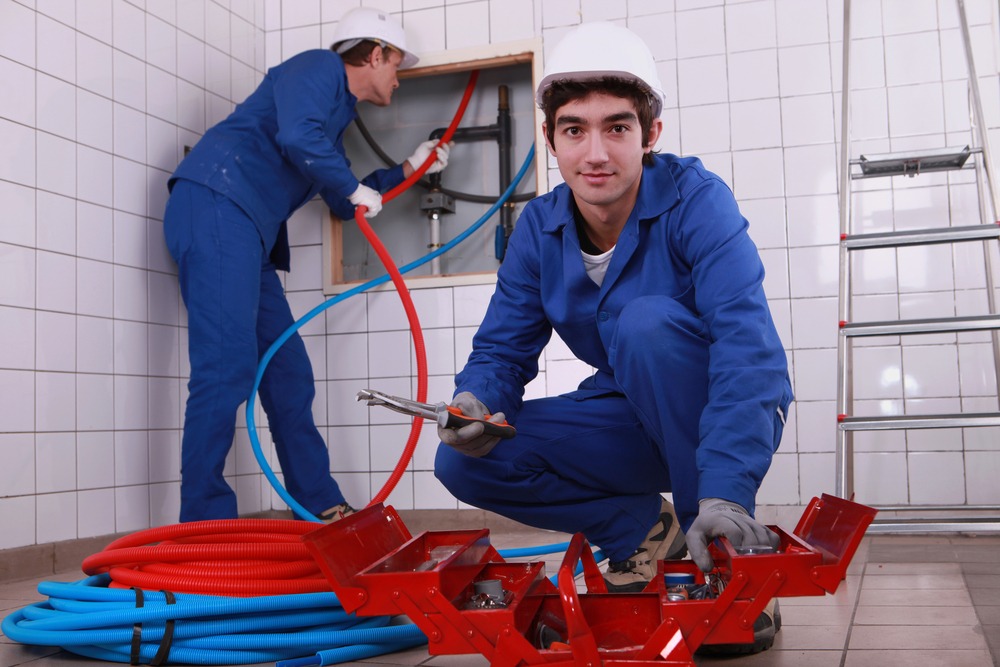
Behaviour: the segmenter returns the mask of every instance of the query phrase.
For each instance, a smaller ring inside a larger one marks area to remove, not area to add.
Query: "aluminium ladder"
[[[850,499],[854,492],[854,432],[866,431],[989,427],[1000,426],[1000,412],[881,416],[867,417],[853,415],[853,340],[860,337],[895,336],[982,331],[991,332],[995,376],[1000,384],[1000,317],[997,313],[991,258],[991,242],[1000,238],[1000,195],[994,183],[995,175],[975,68],[964,0],[956,0],[968,74],[972,141],[969,146],[928,151],[873,155],[850,159],[849,108],[850,0],[844,0],[842,123],[840,162],[840,261],[837,412],[838,418],[836,449],[836,495]],[[982,315],[858,323],[852,320],[851,278],[853,253],[868,249],[976,242],[983,242],[988,313]],[[852,180],[899,176],[912,177],[922,173],[967,169],[970,161],[976,175],[981,224],[930,229],[858,234],[852,233]],[[871,533],[984,532],[1000,531],[1000,506],[919,506],[882,507],[895,517],[878,519],[868,528]],[[898,518],[915,511],[923,516]],[[989,199],[984,196],[984,180]]]

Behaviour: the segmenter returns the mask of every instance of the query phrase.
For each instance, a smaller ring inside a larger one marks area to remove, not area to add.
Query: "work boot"
[[[661,499],[661,510],[658,518],[645,539],[628,559],[610,563],[604,577],[609,592],[616,593],[641,592],[657,573],[657,564],[659,560],[683,558],[687,553],[686,541],[672,504],[665,499]]]
[[[321,513],[319,517],[323,522],[328,524],[339,520],[349,515],[356,513],[356,510],[345,501],[345,502],[336,505]]]
[[[781,629],[781,618],[779,606],[776,598],[772,598],[765,607],[754,623],[754,639],[752,643],[738,644],[704,644],[695,652],[701,655],[719,656],[724,655],[743,655],[756,654],[772,647],[776,633]]]

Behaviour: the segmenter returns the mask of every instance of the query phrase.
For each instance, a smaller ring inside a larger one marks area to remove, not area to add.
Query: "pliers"
[[[484,433],[506,439],[513,438],[516,434],[516,429],[505,421],[497,423],[488,421],[491,415],[486,414],[481,418],[476,418],[465,415],[459,408],[450,406],[443,402],[435,404],[424,403],[389,395],[378,391],[366,389],[358,392],[357,401],[366,401],[368,406],[375,406],[380,405],[401,413],[434,421],[442,428],[459,429],[470,424],[478,422],[482,423],[485,429]]]

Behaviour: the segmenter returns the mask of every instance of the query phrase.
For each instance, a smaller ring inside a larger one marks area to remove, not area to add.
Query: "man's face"
[[[393,91],[400,86],[397,76],[397,71],[402,59],[402,54],[396,50],[388,48],[384,49],[376,48],[373,52],[374,63],[372,99],[367,100],[378,106],[387,106],[390,102]]]
[[[647,146],[643,146],[642,130],[633,104],[630,100],[598,92],[565,104],[554,113],[553,145],[549,147],[555,154],[560,172],[577,199],[578,205],[587,204],[595,208],[612,207],[617,203],[631,206],[641,178],[643,156],[650,151],[659,135],[663,123],[658,119],[654,120]]]

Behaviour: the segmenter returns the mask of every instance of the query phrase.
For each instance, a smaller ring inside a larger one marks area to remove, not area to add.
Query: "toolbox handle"
[[[588,592],[607,593],[606,585],[599,571],[588,541],[582,533],[576,533],[571,540],[557,574],[558,587],[567,627],[567,640],[577,665],[602,665],[595,638],[585,619],[578,594],[574,575],[576,563],[582,561]]]

